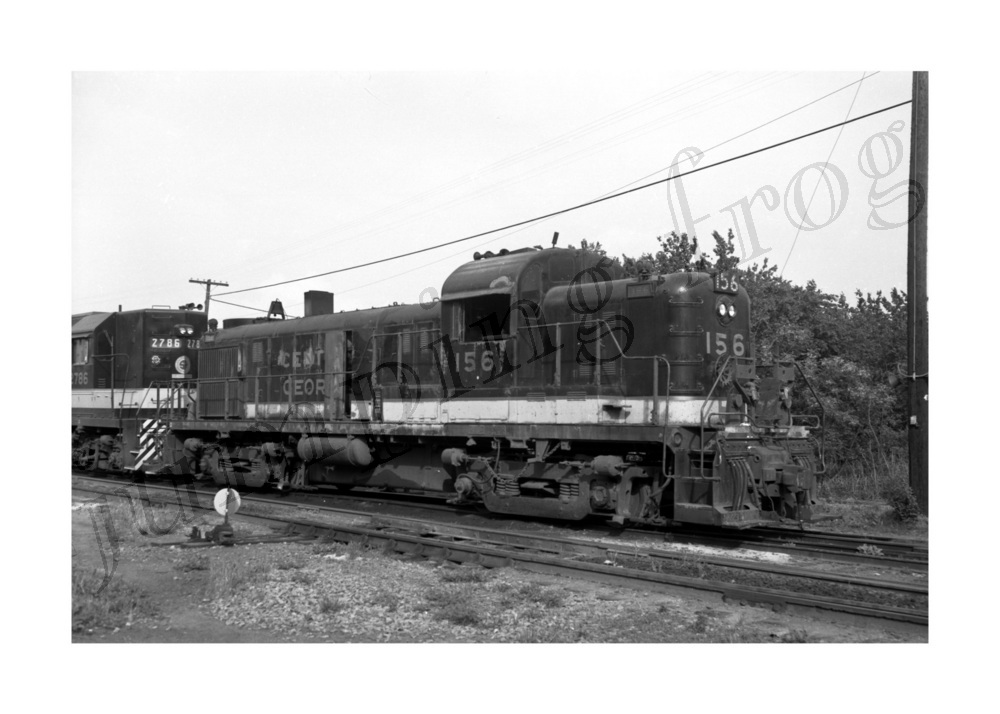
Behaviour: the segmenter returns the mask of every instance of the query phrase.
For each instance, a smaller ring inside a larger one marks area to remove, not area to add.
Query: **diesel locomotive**
[[[120,314],[74,318],[74,402],[91,400],[94,416],[77,420],[83,441],[73,455],[82,462],[109,461],[126,468],[215,481],[218,485],[299,489],[364,487],[444,492],[456,503],[475,502],[496,513],[576,520],[595,515],[620,523],[664,524],[672,521],[742,528],[782,519],[809,520],[816,477],[822,470],[822,406],[811,400],[801,414],[793,413],[792,387],[807,383],[796,363],[756,364],[750,337],[750,303],[736,272],[625,276],[617,263],[591,251],[552,247],[479,254],[449,275],[435,301],[335,313],[331,293],[308,291],[304,317],[226,320],[221,329],[208,328],[191,313],[161,336],[154,324],[160,313],[141,310],[141,348],[134,358],[121,337],[100,343],[103,356],[77,385],[77,334],[96,342],[106,320],[126,320]],[[165,396],[140,386],[162,379],[169,383]],[[155,440],[141,441],[146,418],[158,429]],[[129,418],[137,436],[115,436]]]
[[[170,418],[190,403],[189,381],[196,376],[196,355],[200,339],[207,326],[206,315],[201,311],[153,308],[139,310],[111,312],[91,312],[72,316],[72,459],[75,467],[91,470],[116,471],[142,471],[152,461],[158,466]]]

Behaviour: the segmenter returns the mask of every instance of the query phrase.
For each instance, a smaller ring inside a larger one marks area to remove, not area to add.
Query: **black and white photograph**
[[[728,72],[637,75],[486,72],[160,73],[79,72],[73,75],[74,224],[73,305],[74,640],[140,642],[908,642],[925,640],[928,615],[926,471],[907,467],[927,454],[907,439],[927,432],[912,397],[926,395],[926,316],[907,307],[922,256],[910,255],[927,201],[921,147],[927,72]],[[836,257],[866,252],[864,265]]]

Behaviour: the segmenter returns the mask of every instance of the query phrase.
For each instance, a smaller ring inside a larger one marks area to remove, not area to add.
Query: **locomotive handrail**
[[[626,354],[624,349],[617,340],[609,324],[603,319],[596,319],[596,323],[603,324],[607,329],[607,334],[614,343],[620,356],[624,359],[642,360],[648,359],[653,361],[653,404],[650,417],[650,422],[655,425],[658,420],[659,406],[659,363],[662,362],[666,367],[667,373],[666,378],[667,388],[665,398],[665,410],[661,443],[661,472],[666,480],[661,489],[665,487],[671,478],[666,472],[666,464],[667,438],[669,422],[671,367],[669,360],[663,355],[641,355],[631,356]],[[598,355],[596,361],[597,386],[599,391],[601,386],[600,375],[600,338],[597,342]],[[557,330],[557,342],[559,335],[559,328],[563,325],[575,325],[580,324],[573,322],[539,324],[538,327],[548,327],[555,326]],[[621,389],[621,382],[622,374],[619,380],[619,386]]]
[[[130,366],[130,355],[127,353],[111,353],[103,355],[90,355],[93,360],[111,360],[110,397],[111,409],[114,410],[114,396],[115,370],[116,360],[120,357],[124,357],[126,368],[125,376],[123,380],[122,394],[119,401],[118,413],[119,429],[123,429],[124,409],[124,396],[128,379],[128,374]],[[111,345],[113,349],[113,340],[111,340]]]
[[[230,412],[230,402],[234,400],[245,405],[253,403],[255,410],[261,403],[259,398],[260,386],[262,382],[266,385],[265,390],[269,394],[273,380],[284,380],[299,377],[321,377],[325,379],[340,376],[346,377],[355,374],[358,370],[343,370],[339,371],[307,372],[290,374],[274,375],[254,375],[234,377],[214,377],[198,378],[190,381],[198,388],[210,385],[223,384],[226,388],[223,398],[223,419],[238,415],[239,408],[237,405],[235,414]],[[252,402],[245,393],[244,398],[240,400],[239,390],[234,390],[234,394],[229,393],[229,385],[237,385],[248,380],[253,380],[254,389]],[[290,410],[298,403],[294,399],[294,389],[290,387],[288,395],[287,404]],[[207,418],[203,411],[206,400],[203,393],[198,402],[198,416]],[[323,395],[322,402],[329,395]]]
[[[714,393],[722,378],[726,373],[729,362],[735,360],[736,362],[745,361],[753,363],[752,358],[746,357],[737,357],[733,355],[727,355],[721,366],[717,371],[716,378],[704,400],[700,413],[699,448],[704,455],[705,449],[704,435],[706,422],[706,416],[705,411],[708,407]],[[743,412],[740,416],[746,416]]]
[[[737,357],[727,355],[709,392],[705,399],[701,411],[700,436],[699,447],[704,454],[704,434],[706,423],[716,416],[738,415],[745,417],[752,429],[759,430],[764,430],[749,413],[741,412],[716,412],[708,414],[708,420],[706,420],[705,410],[708,406],[712,396],[722,377],[726,372],[726,368],[731,360],[739,361],[741,360],[752,361],[752,358]],[[798,362],[791,360],[793,364],[812,394],[820,410],[818,425],[820,433],[820,446],[819,450],[820,460],[820,469],[814,473],[826,473],[825,456],[825,408]],[[789,426],[794,426],[795,418],[816,418],[817,415],[808,414],[798,415],[790,414]]]
[[[820,418],[820,447],[819,451],[820,463],[820,469],[814,472],[818,474],[826,473],[825,454],[825,408],[821,401],[801,367],[797,361],[792,361],[796,369],[805,382],[817,404],[820,410],[819,420]],[[816,416],[814,415],[799,415],[802,416]]]
[[[666,411],[663,424],[669,423],[669,405],[670,363],[664,355],[628,355],[617,339],[609,323],[601,318],[597,318],[592,321],[607,328],[607,335],[613,342],[618,351],[619,357],[630,360],[653,360],[653,407],[651,421],[655,425],[658,420],[658,402],[659,398],[658,377],[658,362],[665,364],[667,369],[667,378]],[[580,322],[572,321],[562,321],[564,322],[546,323],[539,322],[535,326],[527,325],[519,327],[518,331],[553,327],[557,328],[557,342],[559,338],[559,328],[566,326],[579,326]],[[601,359],[601,342],[600,337],[596,343],[597,353],[595,361],[595,375],[599,397],[602,384],[600,367]],[[619,374],[618,387],[623,390],[622,379],[625,374]],[[535,346],[532,339],[532,346]]]
[[[169,381],[163,380],[153,380],[146,389],[138,408],[141,409],[146,400],[154,389],[156,393],[156,419],[161,419],[164,399],[161,398],[161,390],[168,389],[166,400],[168,404],[167,409],[172,417],[174,411],[189,410],[190,404],[181,405],[180,400],[184,386],[196,381],[190,378],[176,378]],[[190,395],[192,387],[188,386],[186,396],[190,402],[197,402],[195,398]],[[172,403],[177,397],[177,404]]]

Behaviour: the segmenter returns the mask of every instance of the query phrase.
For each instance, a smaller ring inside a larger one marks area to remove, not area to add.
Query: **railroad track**
[[[740,548],[769,552],[776,552],[825,560],[880,567],[889,567],[921,572],[928,572],[928,555],[926,547],[891,538],[863,535],[831,533],[795,529],[763,528],[759,532],[739,531],[732,532],[684,527],[668,531],[667,538],[675,542],[708,545],[723,548]]]
[[[928,553],[926,543],[880,536],[826,532],[813,527],[779,526],[730,531],[687,525],[664,529],[636,528],[622,528],[592,521],[579,522],[558,522],[555,526],[568,531],[583,531],[597,536],[626,537],[648,540],[651,544],[665,540],[678,544],[701,545],[727,550],[741,549],[881,568],[894,568],[917,572],[928,572]],[[473,513],[484,519],[507,523],[538,524],[538,520],[494,514],[481,508],[451,505],[440,495],[417,492],[397,492],[363,490],[347,492],[264,491],[244,498],[261,499],[280,504],[323,508],[332,503],[362,503],[374,507],[385,505],[415,513],[432,512],[462,516]],[[74,472],[74,476],[85,478],[103,478],[120,483],[132,483],[132,479],[125,479],[115,475]],[[185,486],[206,493],[215,493],[219,488],[215,483],[193,482]]]
[[[700,554],[694,561],[691,556],[658,549],[589,540],[447,523],[429,523],[424,519],[379,515],[364,511],[303,504],[286,505],[313,510],[331,520],[322,521],[296,514],[284,515],[246,513],[254,519],[284,530],[282,538],[320,538],[343,542],[360,541],[392,551],[490,567],[516,566],[527,570],[586,578],[631,587],[679,592],[715,593],[727,600],[865,618],[920,627],[927,627],[926,584],[863,577],[774,563],[733,559]],[[144,484],[142,497],[169,505],[182,503],[181,492],[173,488]],[[84,478],[89,484],[73,488],[110,496],[105,479]],[[185,491],[186,506],[211,509],[200,501],[196,490]],[[274,507],[281,503],[271,499],[248,495],[243,502]],[[705,577],[690,576],[694,570]],[[203,548],[202,541],[190,545]]]

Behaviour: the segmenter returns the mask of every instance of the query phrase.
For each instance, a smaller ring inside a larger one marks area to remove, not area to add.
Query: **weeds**
[[[498,602],[501,609],[511,609],[523,604],[534,605],[539,605],[547,609],[554,609],[560,607],[565,603],[566,595],[562,591],[552,588],[544,588],[536,582],[531,582],[512,587],[496,587],[495,591],[501,593]]]
[[[210,566],[210,560],[207,554],[203,553],[189,553],[182,555],[180,559],[174,563],[174,569],[181,572],[187,572],[209,570]]]
[[[103,579],[96,571],[88,571],[74,568],[72,572],[72,629],[77,632],[96,628],[111,629],[131,624],[136,617],[155,614],[156,610],[139,588],[119,578],[111,580],[100,594],[96,594],[101,586]]]
[[[276,564],[278,570],[298,570],[304,568],[306,564],[304,556],[299,555],[295,555]]]
[[[305,585],[311,585],[317,582],[318,578],[316,573],[300,569],[293,572],[291,578],[292,582]]]
[[[321,556],[331,554],[340,554],[343,550],[343,545],[334,540],[325,538],[312,544],[311,549],[312,554]]]
[[[865,543],[857,547],[858,552],[864,555],[879,557],[884,556],[882,549],[877,546]]]
[[[443,569],[440,573],[440,579],[445,582],[460,583],[482,583],[488,580],[489,574],[487,570],[480,568],[464,567]]]
[[[899,481],[908,482],[908,459],[897,452],[886,456],[880,452],[869,454],[865,457],[847,464],[833,475],[824,477],[818,490],[820,499],[852,499],[868,501],[875,501],[885,498],[885,489],[888,484]]]
[[[690,625],[688,629],[695,634],[705,634],[708,630],[712,617],[706,611],[701,611],[696,614],[696,620]]]
[[[807,631],[803,629],[793,629],[781,636],[780,641],[784,643],[805,643],[809,641],[809,636]]]
[[[320,602],[319,611],[321,614],[330,615],[338,613],[346,609],[346,605],[343,601],[331,598],[327,596]]]
[[[429,589],[425,594],[425,599],[433,617],[442,620],[446,620],[456,625],[476,626],[482,622],[482,615],[475,592],[468,585],[458,588],[437,587]]]
[[[351,560],[359,558],[363,555],[369,554],[370,549],[368,545],[367,535],[359,540],[353,540],[347,544],[346,551],[347,554]]]
[[[715,641],[723,643],[735,644],[759,641],[759,637],[746,625],[744,618],[740,616],[736,623],[723,625],[720,630]]]
[[[385,608],[389,612],[396,612],[401,602],[401,597],[397,594],[388,590],[379,590],[370,600],[372,605]]]
[[[271,569],[271,564],[255,560],[241,561],[234,557],[228,558],[216,558],[210,562],[208,592],[209,597],[214,598],[225,597],[240,588],[255,581],[264,580]]]
[[[700,554],[693,551],[683,551],[678,563],[683,574],[690,575],[704,580],[707,576],[706,564],[702,561]]]
[[[915,522],[920,514],[920,509],[915,495],[910,487],[907,479],[895,475],[882,483],[881,494],[892,510],[893,518],[902,523],[910,523]]]

